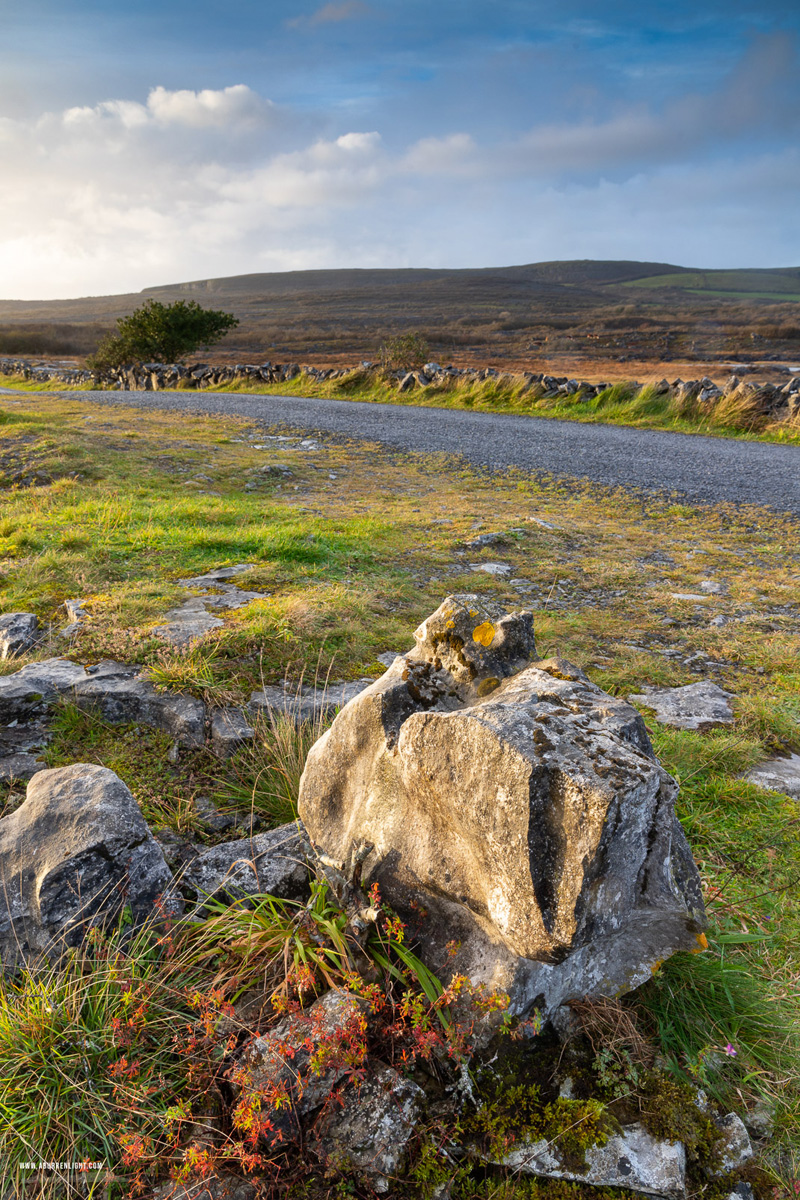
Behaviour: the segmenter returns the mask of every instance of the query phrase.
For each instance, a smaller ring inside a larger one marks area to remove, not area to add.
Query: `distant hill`
[[[411,328],[425,332],[438,356],[522,356],[569,349],[570,341],[590,353],[627,349],[657,357],[701,352],[726,354],[753,353],[764,341],[791,341],[799,318],[800,268],[708,270],[652,262],[572,260],[496,268],[440,269],[436,268],[315,270],[240,275],[147,287],[141,293],[47,301],[0,301],[0,353],[12,352],[26,331],[31,345],[42,337],[54,353],[88,352],[117,317],[126,315],[150,297],[168,302],[186,297],[233,312],[242,324],[224,343],[224,352],[249,358],[376,355],[382,339]]]

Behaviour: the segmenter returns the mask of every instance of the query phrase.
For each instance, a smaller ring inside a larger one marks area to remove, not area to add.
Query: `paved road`
[[[68,396],[98,402],[188,412],[238,415],[266,425],[284,424],[302,431],[325,431],[368,439],[415,451],[443,451],[462,455],[474,465],[500,469],[508,466],[609,485],[622,485],[645,491],[674,491],[691,501],[753,503],[800,516],[800,447],[788,446],[518,416],[410,406],[268,395],[148,392],[71,392]]]

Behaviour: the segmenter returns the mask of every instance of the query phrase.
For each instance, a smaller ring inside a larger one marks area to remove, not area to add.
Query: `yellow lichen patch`
[[[702,932],[696,935],[696,940],[698,944],[696,949],[693,950],[692,953],[700,953],[707,949],[709,945],[706,935]]]
[[[494,691],[499,685],[500,680],[494,677],[490,677],[482,681],[477,690],[478,697],[482,697],[487,695]]]
[[[495,629],[493,625],[490,621],[485,621],[473,630],[473,639],[477,642],[485,647],[491,646],[495,633]]]

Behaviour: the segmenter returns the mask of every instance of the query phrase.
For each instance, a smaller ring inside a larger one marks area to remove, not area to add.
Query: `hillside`
[[[148,287],[140,293],[48,301],[0,301],[0,353],[88,353],[114,321],[151,297],[165,302],[187,297],[234,312],[242,324],[226,342],[223,357],[309,357],[335,359],[375,355],[383,337],[412,328],[424,331],[436,356],[467,362],[490,358],[506,361],[558,356],[659,361],[792,358],[800,355],[800,268],[729,270],[699,270],[671,264],[583,260],[476,269],[350,269],[251,274]]]

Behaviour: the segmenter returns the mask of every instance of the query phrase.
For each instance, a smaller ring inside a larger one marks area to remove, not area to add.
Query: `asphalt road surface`
[[[68,393],[70,398],[179,412],[238,415],[267,426],[284,425],[302,432],[329,432],[381,442],[393,447],[422,452],[446,452],[461,455],[475,466],[499,469],[509,467],[571,479],[587,480],[610,486],[620,485],[644,492],[675,492],[689,501],[763,505],[800,516],[800,447],[548,419],[446,409],[284,396],[217,393],[113,392]]]

